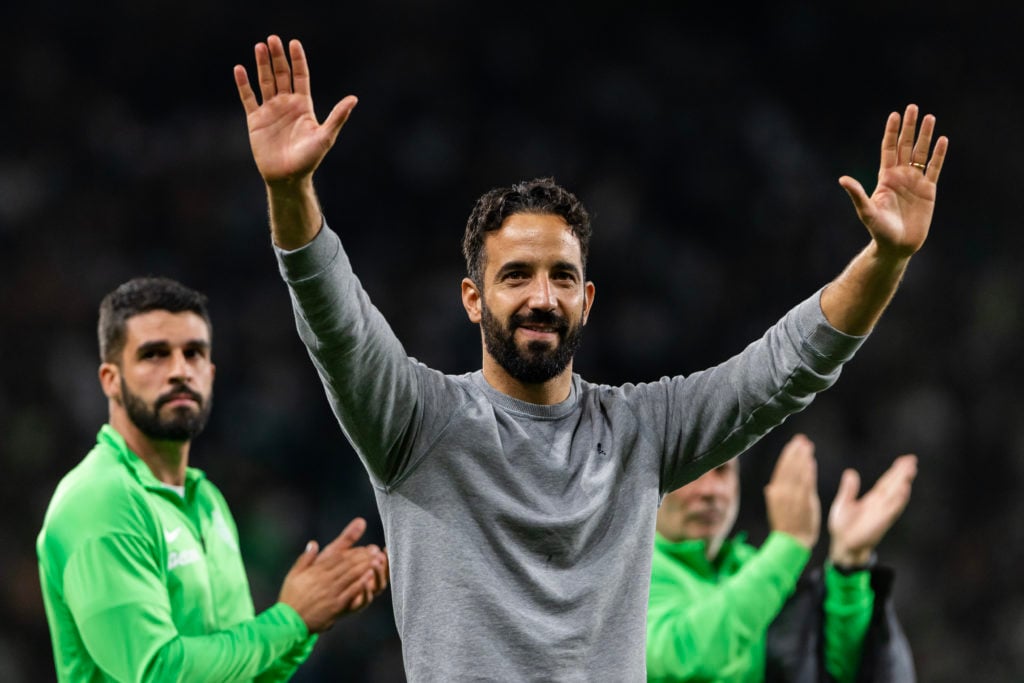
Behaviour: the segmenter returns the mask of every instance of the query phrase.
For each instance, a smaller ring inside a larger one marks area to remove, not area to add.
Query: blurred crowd
[[[761,488],[784,441],[799,430],[817,442],[822,500],[832,500],[842,467],[856,465],[869,485],[898,453],[918,453],[920,471],[909,508],[879,548],[882,561],[896,568],[895,599],[923,681],[1016,681],[1024,667],[1024,597],[1018,568],[1024,548],[1024,399],[1020,391],[1022,204],[1017,163],[1024,155],[1016,35],[1021,9],[992,13],[937,4],[913,11],[866,2],[839,11],[789,2],[745,10],[693,10],[687,3],[499,5],[403,0],[359,7],[298,2],[260,15],[211,3],[114,3],[106,9],[43,2],[1,10],[9,29],[0,177],[0,453],[0,681],[51,680],[53,671],[33,545],[54,484],[90,447],[107,410],[97,382],[96,310],[103,294],[135,274],[166,274],[209,294],[218,373],[212,422],[192,449],[192,461],[222,487],[237,519],[258,610],[274,602],[281,579],[308,538],[331,539],[353,515],[368,518],[371,542],[383,543],[369,482],[332,416],[300,342],[270,247],[262,185],[252,163],[230,67],[252,63],[252,45],[270,32],[303,39],[311,64],[314,98],[322,115],[350,91],[361,101],[317,178],[327,219],[341,235],[364,285],[412,356],[453,374],[480,367],[479,331],[467,322],[459,300],[462,226],[476,197],[491,187],[547,174],[578,193],[595,217],[589,270],[598,294],[576,369],[590,380],[616,384],[696,371],[738,352],[794,304],[827,283],[867,239],[837,179],[845,172],[872,188],[885,117],[912,101],[938,116],[938,131],[952,140],[931,237],[914,261],[890,311],[836,386],[744,455],[744,500],[738,527],[765,533]],[[400,652],[387,597],[327,633],[295,680],[402,681]]]

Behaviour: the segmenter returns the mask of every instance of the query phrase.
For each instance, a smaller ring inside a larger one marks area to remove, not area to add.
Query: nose
[[[554,289],[550,280],[547,275],[539,274],[533,280],[529,294],[528,305],[531,309],[552,311],[557,307]]]
[[[172,363],[170,381],[189,382],[192,377],[192,367],[182,350],[177,350],[172,353]]]
[[[720,496],[727,491],[728,486],[723,477],[719,476],[716,471],[712,470],[702,476],[692,483],[694,493],[703,498],[712,498]]]

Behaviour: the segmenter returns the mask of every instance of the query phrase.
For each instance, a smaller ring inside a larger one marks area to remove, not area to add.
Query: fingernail
[[[305,547],[305,552],[308,553],[313,551],[315,546],[313,541],[308,541]]]

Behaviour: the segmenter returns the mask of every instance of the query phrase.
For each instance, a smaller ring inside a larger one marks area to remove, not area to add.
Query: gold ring
[[[922,163],[916,162],[908,162],[908,165],[921,170],[924,171],[926,170],[926,165]]]

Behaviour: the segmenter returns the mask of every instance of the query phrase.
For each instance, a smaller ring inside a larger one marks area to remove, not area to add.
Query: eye
[[[191,360],[202,359],[207,356],[207,349],[203,347],[191,347],[184,349],[183,354],[185,358]]]
[[[513,270],[506,273],[503,279],[507,281],[518,281],[523,280],[528,278],[527,272],[520,270]]]

